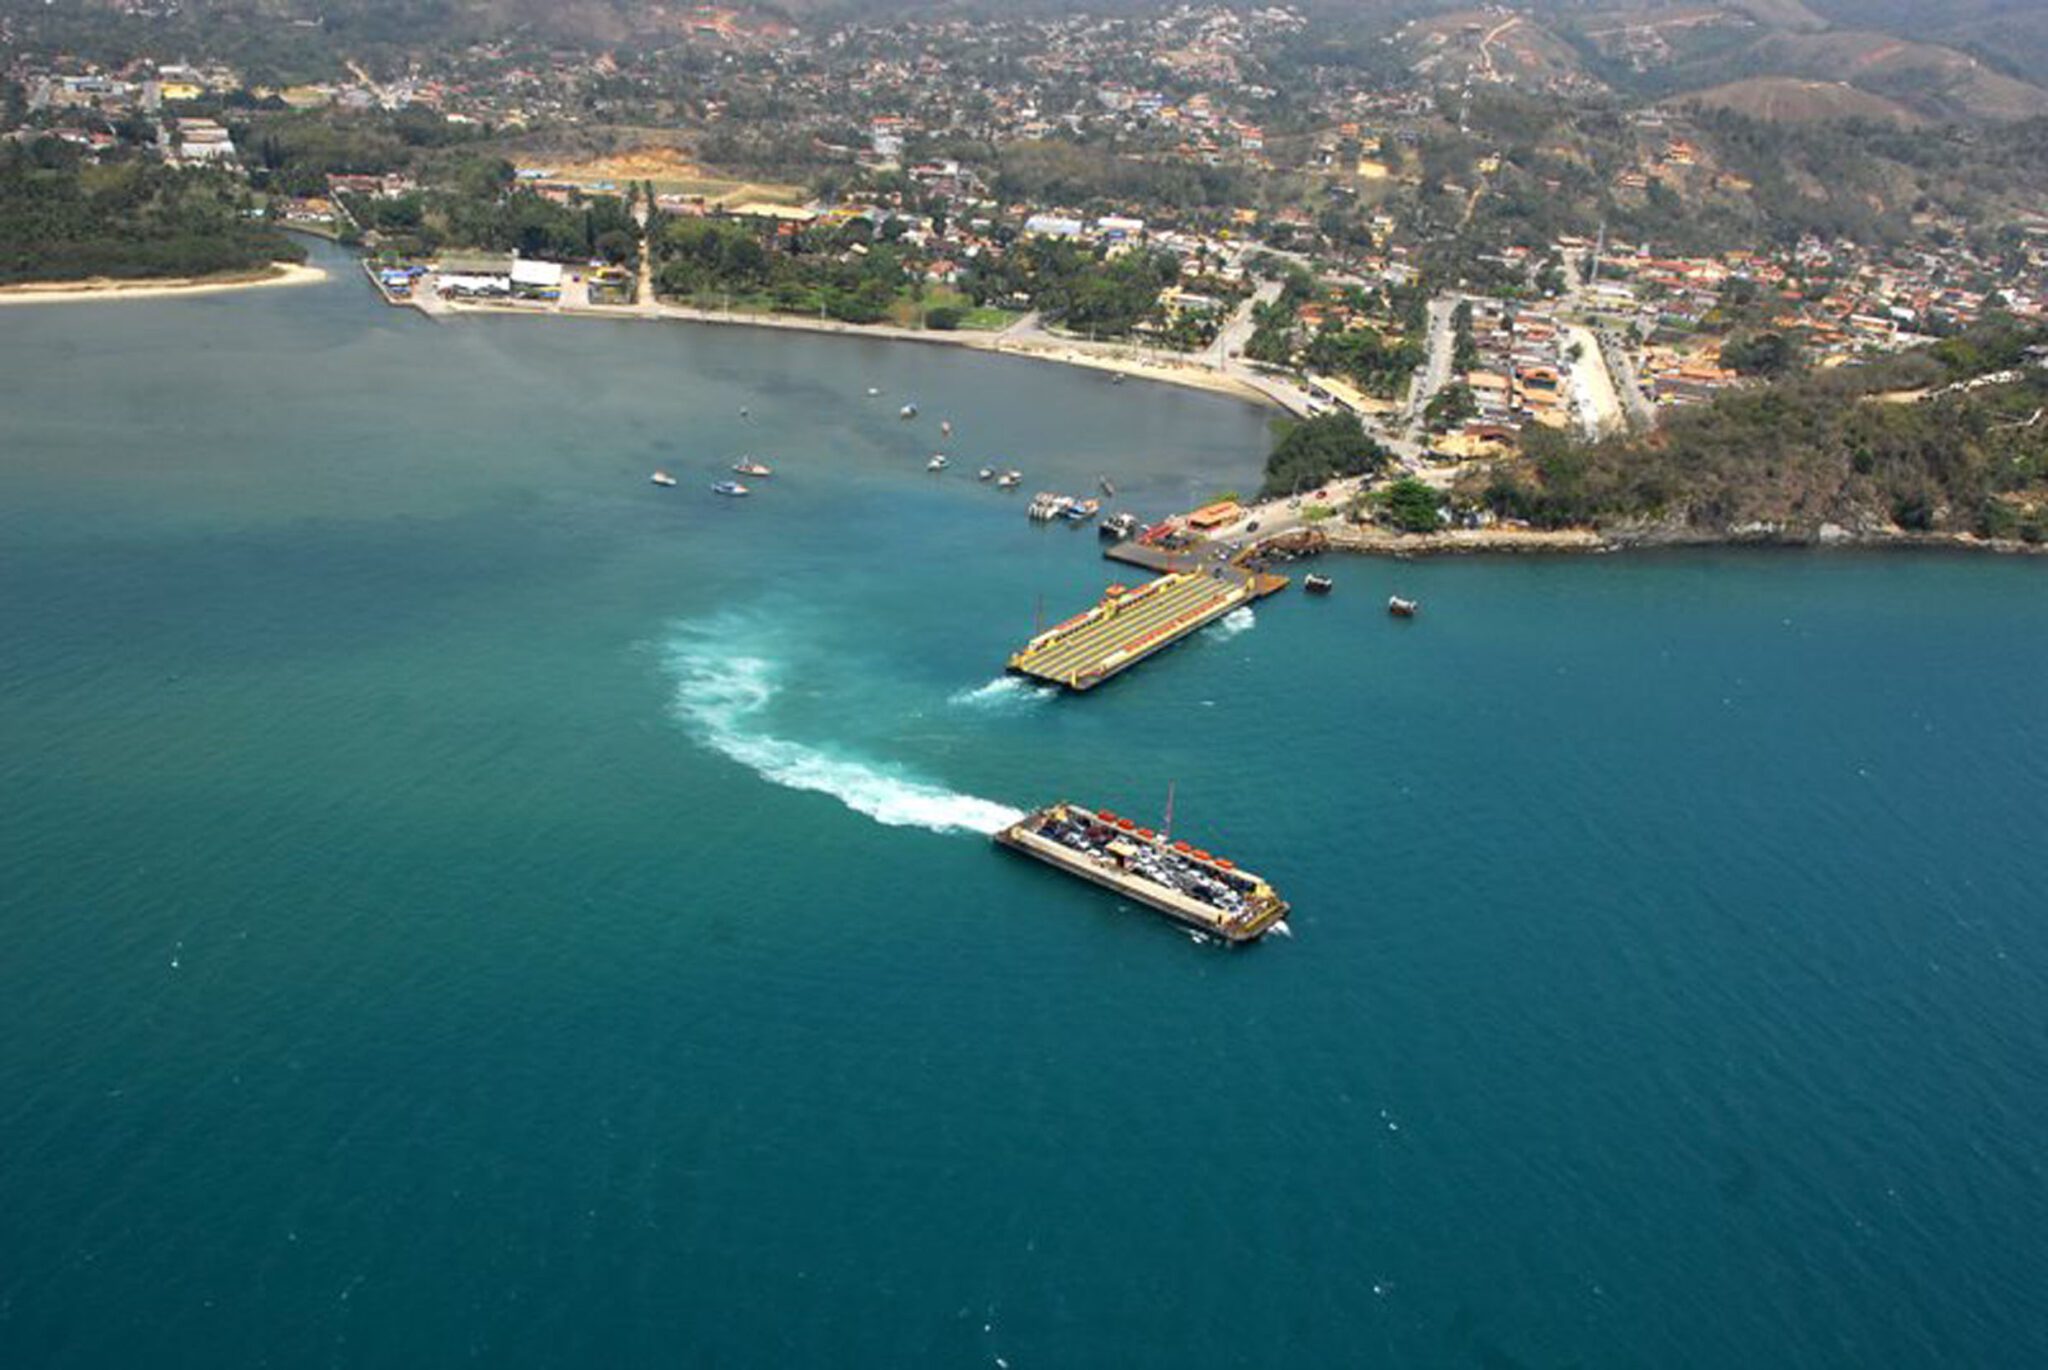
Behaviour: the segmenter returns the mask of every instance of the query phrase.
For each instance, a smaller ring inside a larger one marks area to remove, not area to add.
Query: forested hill
[[[1548,430],[1533,430],[1521,456],[1466,492],[1501,514],[1545,526],[1596,525],[1625,536],[1815,540],[1830,537],[1830,526],[1849,536],[1941,533],[2048,543],[2048,372],[2041,353],[2048,332],[2000,322],[1914,353],[1734,392],[1672,418],[1652,434],[1585,445]]]
[[[304,249],[276,229],[246,216],[247,190],[227,172],[175,169],[142,161],[78,166],[53,139],[30,146],[0,149],[0,284],[87,279],[204,276],[254,270],[273,262],[303,260]]]

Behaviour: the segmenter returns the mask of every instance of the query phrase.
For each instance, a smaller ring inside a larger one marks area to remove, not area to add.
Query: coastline
[[[1512,528],[1456,529],[1424,534],[1403,533],[1373,526],[1324,527],[1331,552],[1396,558],[1500,554],[1570,555],[1746,550],[1796,552],[1951,552],[1969,555],[2048,556],[2048,546],[2014,539],[1988,539],[1967,534],[1878,531],[1826,537],[1786,531],[1768,535],[1652,531],[1610,532],[1588,527],[1557,529]]]
[[[974,331],[917,329],[887,324],[855,324],[796,315],[740,314],[671,304],[633,305],[538,305],[414,299],[412,305],[433,318],[470,314],[548,317],[553,316],[711,324],[785,330],[887,341],[958,347],[1011,357],[1099,370],[1136,379],[1197,389],[1263,406],[1283,407],[1271,394],[1232,375],[1203,366],[1140,359],[1110,349],[1091,351],[1081,341],[1052,338],[1025,340],[1009,336],[1009,330]]]
[[[262,272],[209,277],[115,279],[102,277],[79,281],[35,282],[0,287],[0,305],[71,303],[199,295],[268,287],[310,285],[327,280],[330,273],[324,268],[304,263],[276,263]]]

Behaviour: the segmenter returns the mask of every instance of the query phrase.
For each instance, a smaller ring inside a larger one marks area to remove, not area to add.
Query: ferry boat
[[[676,478],[663,470],[655,470],[650,477],[651,483],[664,487],[674,487],[677,483]]]
[[[713,492],[722,496],[735,497],[744,497],[750,494],[749,488],[740,482],[732,480],[722,480],[715,483],[710,487]]]
[[[1389,597],[1388,610],[1391,616],[1406,618],[1413,618],[1419,610],[1419,602],[1405,599],[1395,595]]]
[[[926,469],[930,472],[939,472],[944,470],[949,464],[947,457],[942,454],[934,454],[926,464]]]
[[[1328,594],[1335,584],[1331,578],[1320,574],[1311,573],[1304,578],[1304,589],[1307,593],[1321,595]]]
[[[1225,859],[1101,809],[1061,802],[1035,811],[993,833],[994,842],[1156,910],[1182,924],[1232,944],[1252,943],[1281,923],[1290,909],[1265,880]]]
[[[733,464],[732,469],[735,473],[749,477],[765,478],[773,475],[772,468],[749,457]]]

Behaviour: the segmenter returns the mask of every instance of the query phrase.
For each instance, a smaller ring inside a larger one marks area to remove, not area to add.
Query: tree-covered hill
[[[1585,445],[1548,430],[1532,430],[1520,460],[1499,466],[1467,492],[1500,513],[1545,526],[1585,525],[1671,536],[1815,538],[1829,524],[1852,533],[1949,533],[2042,542],[2048,534],[2048,373],[2030,353],[2048,334],[2003,323],[1904,356],[1731,393],[1673,418],[1652,434]]]

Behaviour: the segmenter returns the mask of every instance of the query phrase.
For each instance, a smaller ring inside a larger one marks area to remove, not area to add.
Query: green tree
[[[1330,479],[1369,474],[1384,468],[1390,459],[1385,450],[1365,433],[1357,418],[1347,411],[1333,411],[1286,426],[1267,459],[1262,494],[1269,498],[1319,486]]]
[[[1440,492],[1415,477],[1403,477],[1379,493],[1376,502],[1385,519],[1404,532],[1423,533],[1435,531],[1442,526],[1440,507],[1442,499]]]

